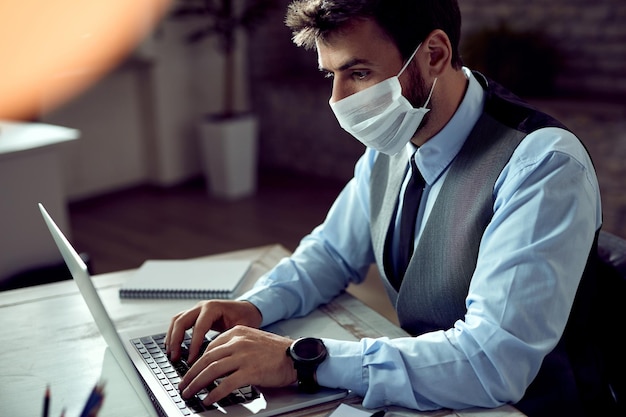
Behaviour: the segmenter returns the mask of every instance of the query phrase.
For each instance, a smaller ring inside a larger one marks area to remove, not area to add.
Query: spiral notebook
[[[120,289],[119,294],[121,298],[126,298],[217,299],[228,299],[233,297],[251,265],[251,260],[220,260],[199,258],[186,260],[147,260],[142,265]]]

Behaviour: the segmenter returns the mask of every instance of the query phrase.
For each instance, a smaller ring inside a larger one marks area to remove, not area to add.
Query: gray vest
[[[402,182],[408,168],[406,159],[402,156],[378,155],[371,176],[371,234],[376,261],[390,298],[397,311],[402,328],[414,335],[452,327],[455,321],[464,317],[466,311],[465,300],[477,260],[479,244],[485,229],[493,214],[493,188],[496,180],[521,140],[531,131],[547,126],[562,126],[556,121],[525,105],[495,84],[487,85],[487,81],[479,74],[475,74],[486,90],[485,110],[453,162],[432,210],[398,292],[388,280],[389,264],[385,259],[385,249],[389,228],[392,223]]]

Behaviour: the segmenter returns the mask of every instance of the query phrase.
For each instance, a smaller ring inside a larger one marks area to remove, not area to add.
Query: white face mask
[[[397,76],[392,77],[340,100],[330,105],[341,127],[365,145],[388,155],[393,155],[399,152],[410,140],[421,123],[425,114],[430,110],[426,108],[430,100],[437,80],[435,78],[427,100],[423,107],[415,109],[403,95],[399,77],[407,67],[419,49],[420,43]]]

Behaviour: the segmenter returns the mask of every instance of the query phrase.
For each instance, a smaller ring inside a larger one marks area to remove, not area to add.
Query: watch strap
[[[296,370],[298,387],[301,391],[308,393],[314,393],[320,390],[320,386],[315,379],[315,375],[318,365],[295,363],[294,366]]]

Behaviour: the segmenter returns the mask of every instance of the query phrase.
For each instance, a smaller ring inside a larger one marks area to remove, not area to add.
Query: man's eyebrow
[[[365,64],[370,65],[371,63],[370,61],[365,59],[359,58],[353,58],[342,65],[336,70],[340,72],[347,70],[353,66]],[[318,70],[324,72],[333,72],[331,71],[320,66],[319,65]]]

